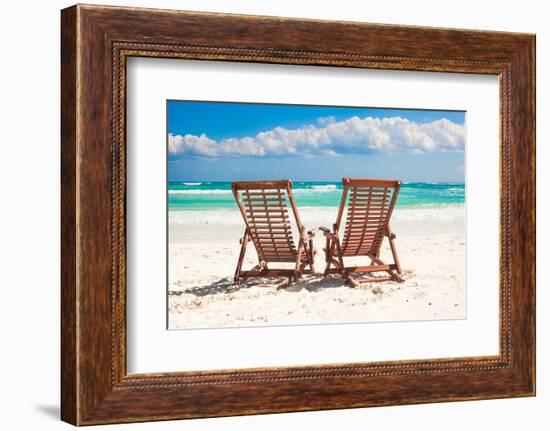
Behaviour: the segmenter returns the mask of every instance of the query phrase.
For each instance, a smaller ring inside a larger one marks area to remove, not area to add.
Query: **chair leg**
[[[300,267],[300,273],[303,273],[304,269],[305,271],[308,266],[309,270],[313,273],[314,272],[313,259],[313,255],[312,240],[308,240],[310,241],[303,241],[303,256],[301,260]]]
[[[301,270],[302,254],[304,246],[304,244],[303,239],[300,238],[298,246],[296,261],[295,265],[294,276],[296,282],[300,276]]]
[[[395,265],[396,265],[396,273],[393,273],[393,270],[391,275],[394,280],[398,282],[404,282],[404,280],[401,276],[402,271],[401,267],[397,253],[394,238],[396,237],[392,234],[390,234],[388,238],[389,239],[390,247]]]
[[[326,263],[324,276],[325,275],[326,276],[331,266],[331,242],[329,238],[327,236],[326,240],[325,253],[325,259]]]
[[[390,245],[390,247],[394,262],[397,268],[397,273],[401,275],[401,267],[399,259],[397,255],[396,247],[395,244],[395,240],[396,236],[392,231],[390,226],[388,224],[387,230],[387,234]]]
[[[405,281],[400,275],[400,273],[397,273],[392,270],[393,271],[388,271],[389,274],[393,281],[400,283],[402,283]]]
[[[313,273],[315,273],[315,267],[314,263],[315,255],[315,250],[313,245],[313,241],[311,238],[309,241],[309,265],[312,272]]]
[[[389,240],[390,243],[390,247],[392,254],[394,262],[396,265],[398,274],[401,274],[401,267],[397,253],[395,244],[394,239],[390,237]]]
[[[389,275],[392,280],[399,283],[404,282],[404,278],[400,277],[401,274],[399,269],[395,270],[391,269],[391,270],[386,271]],[[386,263],[377,257],[373,256],[369,256],[373,264],[384,265],[386,265]],[[397,264],[394,260],[394,262],[397,267]]]
[[[241,247],[238,261],[236,269],[234,276],[234,281],[236,284],[240,284],[240,277],[242,266],[244,259],[247,245],[249,238],[249,236],[248,229],[246,229],[242,239],[241,240]]]
[[[348,275],[345,269],[343,260],[341,247],[340,244],[339,239],[336,235],[333,241],[335,244],[336,249],[337,253],[338,262],[340,267],[341,273],[343,279],[347,279]]]

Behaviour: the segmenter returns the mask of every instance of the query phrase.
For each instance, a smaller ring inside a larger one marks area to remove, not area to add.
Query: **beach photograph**
[[[168,100],[167,105],[167,185],[168,255],[167,318],[169,329],[193,329],[460,319],[466,318],[465,111],[455,111]]]

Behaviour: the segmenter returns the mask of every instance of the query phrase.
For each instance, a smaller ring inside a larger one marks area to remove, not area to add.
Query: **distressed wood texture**
[[[198,417],[328,409],[534,395],[535,384],[535,35],[258,17],[79,5],[63,10],[61,39],[62,53],[62,184],[62,419],[77,425]],[[500,352],[498,356],[398,362],[343,364],[303,367],[127,375],[125,344],[125,66],[128,56],[138,56],[252,62],[494,74],[500,76],[501,134],[501,217],[500,270]]]

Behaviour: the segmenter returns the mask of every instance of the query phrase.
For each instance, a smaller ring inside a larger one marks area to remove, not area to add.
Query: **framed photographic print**
[[[79,5],[62,10],[62,420],[80,425],[526,396],[535,395],[535,39],[534,35]]]
[[[168,329],[365,322],[464,319],[466,315],[465,274],[465,111],[418,110],[171,100],[167,101],[168,155]],[[346,266],[371,266],[384,276],[373,277],[367,268],[344,270],[339,266],[346,256]],[[334,239],[333,224],[341,225],[343,234],[339,242]],[[376,178],[385,173],[401,179],[387,183]],[[408,256],[401,269],[399,255]],[[279,178],[287,179],[285,183],[270,182]],[[384,268],[388,259],[395,268]],[[341,201],[345,208],[338,212]]]

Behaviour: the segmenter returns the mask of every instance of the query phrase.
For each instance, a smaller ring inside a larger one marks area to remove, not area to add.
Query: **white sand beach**
[[[462,319],[466,316],[465,256],[465,222],[463,205],[446,208],[404,209],[396,208],[392,220],[392,228],[397,236],[396,243],[405,281],[401,283],[391,282],[366,283],[354,288],[349,286],[338,276],[323,277],[324,263],[324,236],[318,231],[315,240],[317,274],[304,276],[300,281],[281,289],[282,279],[251,279],[237,287],[232,283],[239,250],[239,239],[245,229],[237,211],[173,211],[169,215],[169,329],[176,329],[311,324],[447,319]],[[330,226],[335,217],[335,208],[301,208],[302,220],[307,229],[319,226]],[[250,268],[258,263],[254,248],[250,243],[245,260],[245,268]],[[381,255],[382,260],[390,261],[389,246],[385,240]],[[354,259],[345,260],[351,264],[361,263]]]

